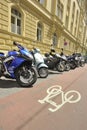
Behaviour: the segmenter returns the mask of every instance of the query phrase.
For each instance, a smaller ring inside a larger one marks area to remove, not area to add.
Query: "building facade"
[[[52,44],[56,50],[56,51],[60,52],[63,47],[66,54],[70,54],[76,51],[78,52],[85,53],[87,52],[87,26],[84,19],[84,0],[4,0],[0,0],[0,49],[1,51],[5,51],[10,50],[14,48],[12,44],[13,40],[19,42],[25,46],[29,49],[32,49],[32,47],[36,47],[40,48],[42,53],[49,52],[50,48]]]

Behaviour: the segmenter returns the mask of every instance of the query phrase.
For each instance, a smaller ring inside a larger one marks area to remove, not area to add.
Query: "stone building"
[[[10,50],[14,48],[12,44],[13,40],[19,42],[25,46],[29,49],[32,49],[33,46],[36,47],[40,48],[42,53],[49,52],[50,48],[52,44],[56,50],[56,51],[60,52],[62,47],[63,49],[64,47],[64,52],[68,54],[70,54],[76,51],[82,53],[86,53],[87,49],[87,27],[84,18],[84,0],[0,0],[0,51],[5,51]]]

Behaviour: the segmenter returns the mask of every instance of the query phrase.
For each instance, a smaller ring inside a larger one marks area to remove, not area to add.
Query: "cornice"
[[[64,28],[63,32],[71,39],[75,42],[77,42],[77,39],[67,30],[64,26]]]
[[[11,0],[12,3],[16,3],[17,4],[21,3],[21,0]]]
[[[59,25],[60,28],[63,29],[63,22],[55,15],[53,15],[53,20],[54,24]]]
[[[52,16],[50,12],[40,4],[36,1],[34,0],[25,0],[27,1],[22,0],[20,1],[30,9],[33,11],[34,11],[38,14],[43,16],[42,17],[46,18],[50,20],[52,20]]]
[[[44,7],[43,6],[43,5],[34,0],[30,1],[32,0],[26,0],[26,2],[23,1],[25,0],[21,0],[22,4],[26,4],[24,5],[26,6],[33,11],[31,12],[34,13],[35,13],[41,17],[39,18],[46,21],[44,22],[48,22],[48,24],[51,24],[55,26],[56,28],[58,25],[58,29],[62,29],[63,28],[63,24],[61,20],[55,15],[51,15],[53,14],[51,13]]]

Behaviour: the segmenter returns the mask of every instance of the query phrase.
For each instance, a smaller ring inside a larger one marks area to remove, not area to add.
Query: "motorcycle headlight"
[[[32,59],[33,59],[33,56],[29,53],[28,52],[27,56]]]
[[[31,58],[29,59],[33,60],[33,57],[31,53],[26,52],[24,55],[26,56],[24,57]]]
[[[78,60],[78,57],[75,57],[75,60]]]

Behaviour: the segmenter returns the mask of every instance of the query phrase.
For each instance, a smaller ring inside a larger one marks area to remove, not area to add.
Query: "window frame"
[[[40,4],[45,5],[45,0],[37,0]]]
[[[59,45],[58,44],[58,38],[56,33],[53,33],[52,41],[52,45],[55,46]]]
[[[11,32],[20,35],[22,34],[22,15],[21,12],[16,8],[15,7],[11,7]],[[14,24],[12,23],[12,17],[14,18],[14,21],[15,23]],[[20,26],[18,26],[18,19],[20,21]],[[17,14],[13,13],[12,10],[15,11]],[[17,15],[19,14],[20,16]],[[12,26],[14,26],[12,27]],[[12,24],[13,24],[13,25]],[[19,28],[19,29],[18,29]]]
[[[43,38],[43,27],[42,23],[38,22],[37,25],[37,41],[41,42]]]
[[[60,0],[57,0],[57,9],[56,14],[59,18],[61,21],[63,18],[63,5]]]

